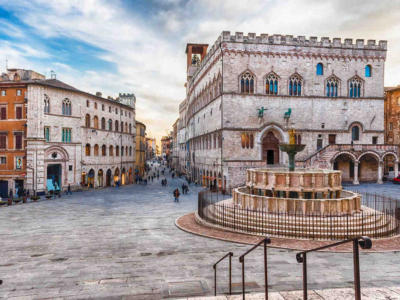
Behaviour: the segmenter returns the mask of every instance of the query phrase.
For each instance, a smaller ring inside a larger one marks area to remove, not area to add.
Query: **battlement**
[[[135,95],[132,93],[119,93],[119,97],[122,98],[135,98]]]
[[[270,35],[266,34],[261,34],[258,36],[254,33],[250,33],[246,36],[241,32],[237,32],[233,35],[231,35],[230,31],[223,31],[221,37],[222,42],[256,43],[260,44],[281,45],[299,46],[318,47],[338,48],[383,50],[387,50],[387,40],[380,40],[377,44],[375,40],[369,40],[365,43],[365,39],[356,39],[354,44],[353,39],[346,38],[343,43],[341,38],[335,38],[331,39],[328,37],[320,37],[320,38],[313,36],[308,39],[304,36],[283,35],[277,34]]]

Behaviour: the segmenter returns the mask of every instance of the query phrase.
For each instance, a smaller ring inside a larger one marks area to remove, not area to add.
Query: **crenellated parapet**
[[[250,33],[246,36],[241,32],[237,32],[233,35],[228,31],[224,31],[220,37],[222,42],[228,42],[251,43],[275,45],[287,45],[291,46],[314,47],[342,48],[349,49],[359,49],[382,50],[387,51],[387,40],[380,40],[377,44],[375,40],[367,40],[367,42],[363,39],[356,39],[354,43],[352,39],[345,38],[343,42],[341,38],[317,37],[309,37],[309,40],[304,36],[283,35],[277,34],[270,35],[266,34],[261,34],[257,36],[255,33]]]

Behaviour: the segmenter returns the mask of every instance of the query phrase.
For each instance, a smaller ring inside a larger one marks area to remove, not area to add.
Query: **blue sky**
[[[390,86],[400,84],[400,6],[400,1],[384,0],[333,0],[329,1],[309,0],[254,0],[248,1],[226,0],[150,0],[146,1],[120,0],[107,1],[103,0],[0,0],[0,71],[4,71],[7,57],[9,67],[32,69],[49,76],[51,69],[57,73],[57,78],[80,89],[94,93],[99,90],[106,96],[115,96],[120,92],[133,92],[137,97],[137,119],[145,123],[150,134],[159,138],[164,135],[178,116],[178,105],[185,98],[186,61],[184,52],[187,41],[213,44],[222,30],[275,34],[275,33],[299,35],[388,40],[388,54],[385,71],[385,85]]]

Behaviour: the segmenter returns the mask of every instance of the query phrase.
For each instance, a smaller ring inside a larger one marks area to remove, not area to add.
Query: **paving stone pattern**
[[[213,275],[212,264],[228,251],[233,251],[233,283],[240,283],[240,265],[237,259],[249,246],[205,238],[187,233],[173,225],[176,218],[196,209],[198,187],[190,186],[190,195],[182,195],[179,203],[173,203],[172,190],[183,181],[169,178],[168,187],[162,187],[158,181],[145,186],[136,185],[77,193],[57,199],[0,208],[0,233],[2,253],[0,257],[0,278],[4,281],[0,288],[0,297],[8,299],[28,299],[57,298],[80,299],[94,298],[99,299],[160,299],[164,297],[181,297],[213,295]],[[317,253],[309,256],[309,288],[316,289],[352,287],[352,257],[350,253]],[[362,253],[361,257],[362,285],[371,287],[396,286],[400,281],[399,253]],[[294,251],[275,249],[269,249],[269,278],[272,291],[301,290],[301,265],[297,264]],[[246,259],[246,280],[257,284],[249,291],[263,291],[262,252],[260,248]],[[227,262],[222,262],[218,270],[219,293],[227,291]]]

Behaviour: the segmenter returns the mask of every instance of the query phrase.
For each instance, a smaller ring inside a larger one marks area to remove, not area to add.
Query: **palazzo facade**
[[[384,174],[384,162],[389,156],[398,168],[398,146],[385,144],[384,127],[384,67],[388,42],[371,40],[335,39],[285,35],[250,34],[223,32],[211,48],[204,44],[187,44],[187,71],[186,98],[180,106],[180,118],[184,117],[185,124],[178,129],[184,133],[185,141],[180,140],[181,151],[185,151],[185,162],[179,164],[193,179],[206,185],[219,185],[222,189],[244,184],[245,169],[250,167],[277,166],[287,163],[288,157],[279,150],[279,143],[288,142],[288,129],[293,128],[297,131],[296,141],[307,146],[296,158],[297,166],[322,167],[343,170],[343,181],[373,181],[382,182]]]
[[[56,79],[50,79],[27,81],[27,101],[26,160],[27,169],[25,188],[40,193],[59,188],[64,190],[70,185],[73,190],[84,185],[91,188],[110,186],[117,183],[122,184],[132,183],[135,165],[135,96],[131,94],[119,94],[119,98],[103,98],[100,93],[92,94],[81,91]]]

